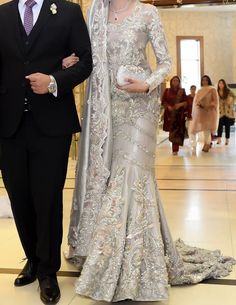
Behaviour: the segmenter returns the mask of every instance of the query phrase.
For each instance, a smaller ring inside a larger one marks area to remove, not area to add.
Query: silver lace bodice
[[[124,98],[124,97],[128,98],[129,94],[117,89],[116,86],[116,76],[118,68],[123,65],[131,65],[143,68],[147,75],[146,81],[150,86],[150,92],[154,90],[163,80],[170,70],[170,58],[168,52],[164,33],[158,12],[156,8],[150,5],[144,5],[138,2],[137,3],[132,14],[126,18],[119,24],[108,23],[108,50],[107,50],[111,82],[112,99],[116,99],[120,97]],[[158,66],[154,72],[151,71],[149,63],[147,59],[146,48],[149,41],[151,43],[157,60]],[[143,100],[143,96],[133,94],[130,96],[139,98]]]

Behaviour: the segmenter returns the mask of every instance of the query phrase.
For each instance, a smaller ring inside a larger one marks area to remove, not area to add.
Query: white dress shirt
[[[35,0],[36,4],[34,5],[32,9],[33,13],[33,25],[35,25],[36,21],[37,21],[41,8],[43,4],[44,0]],[[19,0],[18,7],[20,15],[22,22],[23,25],[24,23],[24,14],[26,6],[25,4],[26,0]]]

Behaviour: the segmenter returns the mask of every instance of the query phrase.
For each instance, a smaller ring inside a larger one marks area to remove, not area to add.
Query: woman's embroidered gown
[[[120,24],[108,23],[108,58],[111,87],[112,119],[113,142],[111,155],[110,172],[101,202],[97,202],[96,189],[100,185],[95,183],[87,189],[83,209],[78,204],[79,190],[75,188],[71,217],[69,236],[70,249],[68,258],[77,265],[86,257],[81,274],[75,283],[77,293],[97,300],[116,301],[127,299],[145,301],[164,300],[168,298],[168,284],[174,285],[196,283],[208,278],[224,276],[228,274],[235,260],[222,256],[218,251],[214,252],[186,246],[181,240],[173,243],[162,207],[156,183],[154,168],[156,141],[156,134],[159,112],[158,97],[156,89],[169,71],[170,63],[163,31],[158,12],[154,6],[137,3],[133,13]],[[128,94],[116,88],[116,72],[121,65],[133,65],[142,67],[147,75],[147,81],[150,86],[150,92],[146,94]],[[145,51],[147,42],[151,42],[157,58],[158,66],[157,71],[151,72],[147,60]],[[99,164],[94,163],[89,169],[94,171],[99,170]],[[96,133],[96,130],[90,131]]]

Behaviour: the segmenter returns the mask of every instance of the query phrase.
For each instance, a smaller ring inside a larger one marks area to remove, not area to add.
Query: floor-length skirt
[[[76,281],[76,293],[87,296],[96,300],[117,301],[128,299],[140,301],[151,301],[166,300],[168,296],[168,286],[195,283],[207,278],[214,278],[227,275],[230,271],[235,261],[231,258],[222,256],[219,251],[211,251],[187,246],[180,239],[174,244],[171,237],[165,217],[156,183],[154,168],[156,141],[156,133],[157,121],[152,111],[146,113],[131,120],[125,120],[125,113],[119,113],[118,109],[125,109],[124,102],[118,102],[114,105],[113,114],[113,152],[111,169],[108,183],[97,218],[92,238],[89,244],[88,254],[80,276]]]

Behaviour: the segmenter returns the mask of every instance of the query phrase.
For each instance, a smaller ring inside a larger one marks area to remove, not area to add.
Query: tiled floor
[[[236,147],[234,133],[228,147],[222,144],[213,146],[210,153],[202,153],[200,142],[196,156],[191,156],[188,140],[186,140],[185,147],[181,148],[179,156],[172,156],[170,145],[167,141],[162,142],[157,148],[156,172],[162,200],[171,231],[175,240],[180,237],[189,244],[211,249],[221,249],[224,254],[236,257]],[[13,221],[9,219],[0,219],[0,305],[36,305],[41,304],[39,299],[38,286],[36,282],[24,288],[15,288],[13,285],[16,269],[21,269],[24,264],[21,260],[24,256],[16,233]],[[202,284],[186,287],[170,287],[170,299],[166,303],[157,302],[158,305],[233,305],[236,301],[236,290],[233,284],[236,282],[236,270],[235,268],[228,278],[235,281],[215,284]],[[62,294],[60,305],[91,305],[106,304],[75,295],[73,285],[75,278],[60,276],[59,281]],[[66,250],[66,237],[69,220],[71,200],[73,190],[75,161],[70,161],[64,196],[64,235],[62,249]],[[61,271],[75,271],[75,268],[62,259]],[[0,180],[0,195],[5,193]],[[129,302],[122,302],[126,305],[130,305]],[[146,305],[154,304],[145,301]]]

